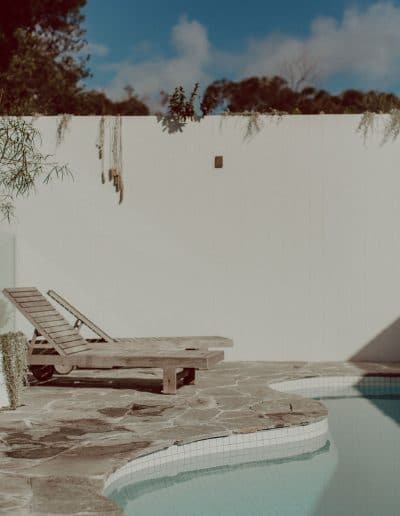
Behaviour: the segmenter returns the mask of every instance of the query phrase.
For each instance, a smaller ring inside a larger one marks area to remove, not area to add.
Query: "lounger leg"
[[[176,394],[177,384],[177,379],[176,368],[174,367],[163,368],[163,394]]]

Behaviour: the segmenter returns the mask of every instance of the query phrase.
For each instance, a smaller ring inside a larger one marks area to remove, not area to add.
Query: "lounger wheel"
[[[29,367],[29,368],[36,380],[41,381],[46,381],[50,379],[53,375],[55,370],[53,365],[33,365]]]
[[[55,372],[60,375],[68,375],[74,368],[75,367],[68,365],[64,365],[58,364],[54,366],[54,368]]]

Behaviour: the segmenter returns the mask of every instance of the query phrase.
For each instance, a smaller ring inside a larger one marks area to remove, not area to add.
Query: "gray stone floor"
[[[115,515],[122,513],[112,502],[101,495],[104,481],[111,473],[133,458],[176,444],[181,444],[205,438],[308,423],[320,420],[328,413],[321,402],[275,391],[268,386],[273,381],[306,377],[367,374],[400,375],[400,364],[372,364],[281,362],[226,362],[212,370],[198,373],[197,385],[183,386],[176,396],[160,395],[161,383],[157,371],[118,370],[109,372],[91,371],[74,372],[64,377],[55,377],[45,385],[33,385],[26,390],[25,404],[16,411],[0,411],[0,513],[8,515],[56,515],[60,514]]]

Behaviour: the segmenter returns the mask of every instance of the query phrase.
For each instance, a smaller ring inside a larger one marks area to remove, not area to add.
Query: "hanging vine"
[[[122,177],[122,120],[121,116],[119,116],[114,118],[112,130],[111,141],[111,166],[109,170],[109,180],[112,181],[116,191],[119,195],[119,203],[122,203],[123,197],[124,187]]]
[[[390,111],[390,117],[385,121],[384,128],[384,132],[383,136],[382,143],[383,144],[390,140],[396,140],[400,133],[400,109],[394,109]]]
[[[108,157],[108,178],[119,195],[119,203],[122,203],[124,196],[124,185],[122,175],[123,168],[122,145],[122,117],[118,116],[111,119],[104,117],[100,117],[98,135],[96,145],[98,152],[98,157],[101,162],[101,181],[104,185],[106,181],[105,168],[106,156],[106,138],[109,142]]]
[[[19,332],[15,333],[11,332],[0,336],[0,351],[2,354],[2,366],[9,400],[10,408],[15,409],[22,404],[22,399],[27,379],[28,364],[27,361],[27,340],[23,333]]]
[[[367,111],[368,112],[363,113],[361,119],[357,128],[357,132],[361,133],[365,142],[369,134],[373,132],[374,131],[375,121],[375,113]]]
[[[365,142],[368,136],[368,135],[374,133],[376,126],[376,115],[386,115],[383,124],[383,133],[381,143],[383,145],[389,141],[395,141],[400,134],[400,109],[392,109],[387,113],[364,112],[357,128],[357,132],[360,132],[363,136]]]
[[[56,135],[56,145],[59,146],[62,142],[64,140],[65,134],[68,128],[68,126],[72,117],[72,115],[68,114],[63,114],[58,117]]]
[[[275,110],[269,112],[261,113],[256,111],[234,112],[226,111],[222,113],[221,121],[225,120],[230,117],[244,117],[247,119],[246,124],[244,138],[245,140],[253,138],[257,134],[264,128],[265,124],[265,120],[275,120],[279,123],[282,119],[283,115],[287,114],[287,113]]]
[[[101,178],[102,184],[105,184],[106,179],[105,179],[104,156],[105,133],[105,118],[103,115],[100,119],[99,126],[98,138],[97,141],[96,146],[98,150],[98,157],[101,162]]]

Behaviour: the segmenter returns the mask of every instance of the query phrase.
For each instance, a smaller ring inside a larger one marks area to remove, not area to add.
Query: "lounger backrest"
[[[40,335],[44,337],[63,356],[90,350],[90,347],[79,333],[49,302],[36,288],[32,287],[17,288],[4,289],[3,293],[31,323]]]
[[[54,291],[50,289],[47,293],[49,296],[62,306],[73,315],[76,319],[80,321],[84,324],[92,331],[102,339],[104,339],[106,342],[113,343],[115,342],[113,338],[107,334],[100,328],[83,314],[66,300]]]

